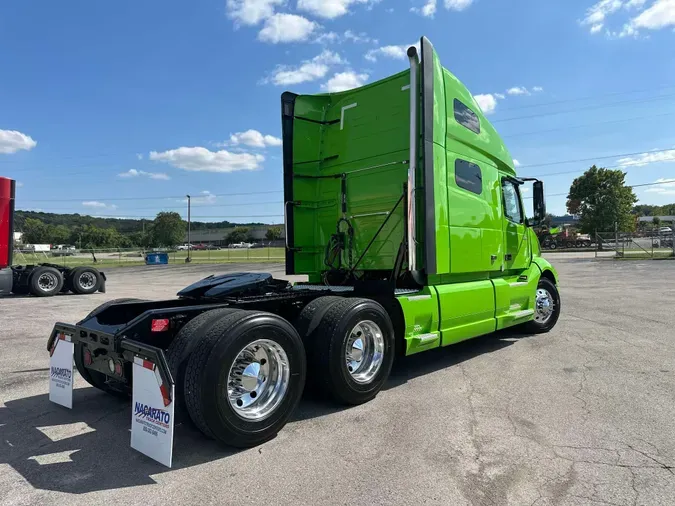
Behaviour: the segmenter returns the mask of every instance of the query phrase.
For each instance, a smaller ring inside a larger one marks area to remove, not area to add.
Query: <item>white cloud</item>
[[[237,23],[245,25],[256,25],[273,15],[275,6],[283,6],[287,0],[227,0],[226,5],[229,17]]]
[[[34,148],[38,143],[29,136],[18,131],[8,130],[0,130],[0,154],[12,154],[22,150],[28,151]]]
[[[272,72],[271,76],[262,80],[263,83],[271,82],[278,86],[287,86],[320,79],[326,76],[333,65],[340,65],[348,63],[338,54],[329,50],[325,50],[310,60],[303,61],[299,66],[294,67],[290,66],[280,65]]]
[[[143,160],[143,154],[139,153],[137,153],[136,156],[138,160]]]
[[[496,93],[494,94],[495,98],[502,100],[505,99],[505,95],[500,93]]]
[[[513,87],[507,90],[507,94],[512,95],[528,95],[531,93],[524,87]]]
[[[368,78],[368,74],[363,73],[359,74],[352,71],[345,71],[347,72],[337,73],[322,86],[323,89],[329,92],[339,92],[360,87],[364,85]]]
[[[335,32],[324,32],[317,37],[313,42],[320,44],[330,44],[340,42],[340,35]]]
[[[480,94],[473,96],[476,102],[483,112],[486,115],[490,114],[495,111],[497,104],[497,100],[494,94]]]
[[[622,158],[617,161],[617,165],[622,167],[635,166],[645,166],[653,163],[668,162],[675,162],[675,149],[671,149],[667,150],[664,150],[648,152],[635,157]]]
[[[356,33],[350,30],[346,30],[343,35],[344,39],[356,43],[370,43],[377,44],[378,40],[370,37],[364,32]]]
[[[96,201],[84,201],[83,203],[82,201],[82,206],[91,208],[102,209],[110,209],[112,210],[117,209],[117,206],[113,204],[107,204],[102,202]]]
[[[130,169],[129,171],[122,173],[118,174],[118,177],[123,178],[147,177],[151,179],[158,180],[171,180],[170,176],[164,173],[157,173],[135,170],[137,169]]]
[[[473,0],[445,0],[444,3],[446,9],[450,10],[461,11],[469,7],[473,2]]]
[[[24,186],[24,183],[17,181],[16,183],[16,187],[19,188],[20,188]]]
[[[637,28],[643,28],[655,30],[670,26],[675,26],[675,0],[657,0],[654,4],[639,14],[638,16],[631,20],[631,25]]]
[[[242,144],[248,146],[257,148],[274,147],[283,145],[281,139],[270,135],[264,135],[260,132],[256,130],[251,129],[244,132],[240,132],[230,135],[230,141],[231,145],[238,145]]]
[[[292,14],[275,14],[266,19],[265,23],[258,35],[258,40],[275,44],[306,41],[312,33],[319,29],[320,25],[304,17]]]
[[[595,34],[602,31],[609,16],[617,13],[620,9],[641,11],[633,18],[624,24],[621,31],[606,30],[607,36],[620,38],[629,37],[638,37],[640,28],[656,30],[675,25],[675,0],[654,0],[650,7],[644,9],[648,0],[601,0],[587,10],[585,18],[579,22],[583,25],[590,26],[590,33]]]
[[[203,190],[199,195],[190,197],[191,204],[214,204],[217,200],[217,196],[213,194],[207,190]],[[178,201],[180,202],[187,203],[187,198]]]
[[[297,0],[297,9],[303,11],[307,12],[315,16],[327,19],[334,19],[342,16],[348,13],[350,7],[354,4],[370,4],[377,3],[378,0]]]
[[[633,8],[642,8],[646,2],[646,0],[628,0],[624,6],[624,8],[628,9]]]
[[[611,14],[619,10],[623,5],[623,0],[601,0],[586,10],[586,16],[581,22],[582,25],[591,25],[590,29],[591,33],[597,33],[602,30],[606,17]]]
[[[437,0],[426,0],[426,2],[421,8],[415,7],[411,8],[409,11],[417,13],[424,17],[433,18],[435,15],[437,8]]]
[[[417,47],[419,53],[419,43],[414,44],[402,45],[389,45],[370,50],[366,53],[365,57],[368,61],[375,62],[381,56],[392,59],[407,59],[407,51],[409,47],[413,46]]]
[[[521,164],[517,159],[513,159],[514,166],[516,167],[516,168],[521,166]]]
[[[181,147],[176,149],[162,152],[152,151],[149,156],[149,160],[166,162],[177,168],[190,171],[199,171],[225,173],[244,170],[255,170],[260,169],[265,157],[259,154],[243,153],[234,153],[224,150],[217,151],[215,152],[203,147]]]
[[[537,92],[542,92],[544,91],[543,87],[537,86],[536,86],[532,88],[533,91],[539,93]]]
[[[654,182],[657,184],[644,190],[645,192],[656,193],[663,195],[675,195],[675,179],[661,178]]]

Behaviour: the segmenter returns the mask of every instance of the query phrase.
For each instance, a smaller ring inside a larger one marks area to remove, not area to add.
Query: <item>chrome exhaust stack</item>
[[[414,273],[417,269],[416,246],[416,208],[415,199],[416,175],[418,160],[419,132],[419,90],[418,86],[419,66],[420,65],[418,53],[416,47],[410,46],[407,51],[410,64],[410,145],[408,180],[408,221],[407,225],[408,243],[408,258],[409,270]]]

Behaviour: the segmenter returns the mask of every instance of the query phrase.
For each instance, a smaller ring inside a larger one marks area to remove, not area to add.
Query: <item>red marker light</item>
[[[122,376],[122,366],[121,362],[117,361],[115,363],[115,374],[119,376]]]
[[[84,364],[88,366],[92,364],[92,355],[90,351],[91,350],[86,349],[84,353]]]
[[[168,319],[153,319],[151,325],[151,332],[163,332],[169,330],[170,324],[170,320]]]

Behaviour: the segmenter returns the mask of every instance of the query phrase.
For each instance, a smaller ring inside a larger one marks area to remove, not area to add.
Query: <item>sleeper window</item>
[[[457,159],[455,163],[455,179],[457,186],[476,194],[480,195],[482,192],[482,176],[480,167],[476,164],[463,160]]]
[[[478,117],[471,109],[458,99],[454,99],[454,116],[456,121],[461,125],[477,134],[480,134],[480,121]]]

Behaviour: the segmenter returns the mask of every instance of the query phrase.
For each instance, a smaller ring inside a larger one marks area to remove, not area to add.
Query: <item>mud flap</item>
[[[162,464],[168,467],[172,467],[172,458],[174,427],[174,411],[175,405],[174,386],[167,387],[163,382],[156,364],[151,361],[135,356],[133,367],[132,418],[131,439],[131,447]]]
[[[74,345],[71,341],[71,336],[60,332],[54,341],[50,353],[50,375],[49,400],[67,408],[72,409],[73,390],[73,367]]]

